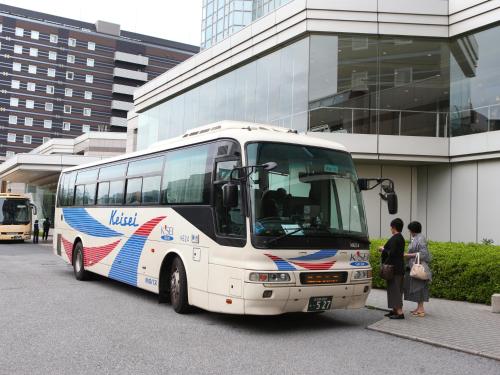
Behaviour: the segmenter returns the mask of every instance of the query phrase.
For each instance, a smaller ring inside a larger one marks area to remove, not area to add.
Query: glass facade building
[[[304,131],[436,137],[448,137],[500,129],[500,74],[495,50],[491,47],[500,35],[500,26],[495,26],[450,39],[444,38],[351,35],[347,34],[315,34],[304,37],[189,90],[139,114],[137,148],[141,149],[156,141],[179,135],[188,129],[221,120],[237,120],[272,124]]]

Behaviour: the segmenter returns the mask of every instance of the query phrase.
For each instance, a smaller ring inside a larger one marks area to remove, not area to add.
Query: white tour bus
[[[339,144],[273,126],[224,121],[192,130],[180,137],[157,143],[146,150],[64,170],[60,177],[56,203],[54,253],[73,265],[77,280],[87,279],[92,272],[159,294],[160,301],[170,301],[176,312],[185,313],[192,306],[223,313],[269,315],[290,312],[314,312],[332,309],[363,307],[371,287],[371,268],[369,262],[369,242],[361,191],[383,184],[382,198],[388,201],[389,209],[395,212],[397,201],[391,180],[358,179],[350,154]]]

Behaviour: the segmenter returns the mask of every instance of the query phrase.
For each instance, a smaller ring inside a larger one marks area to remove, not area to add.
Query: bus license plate
[[[308,310],[309,312],[314,311],[323,311],[328,310],[331,308],[332,302],[332,296],[327,296],[329,297],[312,297],[309,299]]]

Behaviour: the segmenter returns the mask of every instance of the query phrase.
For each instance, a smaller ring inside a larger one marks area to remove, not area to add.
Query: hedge
[[[469,243],[447,243],[430,241],[428,245],[432,256],[431,269],[434,276],[429,290],[432,297],[452,300],[473,302],[477,303],[490,304],[492,294],[500,292],[500,246]],[[373,287],[385,289],[385,281],[379,277],[380,255],[378,248],[384,244],[387,240],[371,240],[370,261],[373,268]]]

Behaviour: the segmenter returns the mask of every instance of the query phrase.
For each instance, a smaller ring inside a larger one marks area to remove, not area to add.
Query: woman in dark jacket
[[[388,307],[392,309],[386,316],[392,319],[404,319],[402,295],[403,293],[404,261],[404,255],[405,241],[401,233],[404,225],[402,219],[396,218],[390,222],[392,236],[383,247],[378,248],[382,252],[381,257],[382,263],[388,264],[394,266],[394,277],[390,280],[387,281],[387,287]]]

